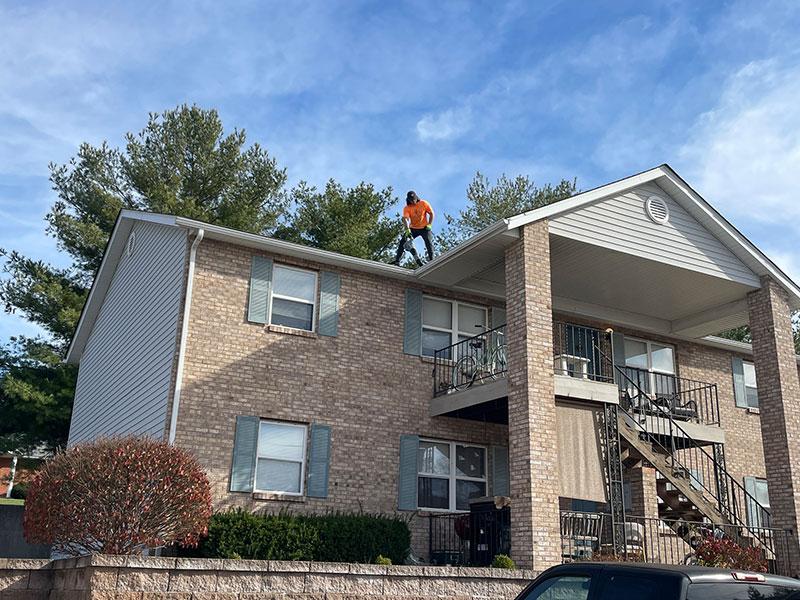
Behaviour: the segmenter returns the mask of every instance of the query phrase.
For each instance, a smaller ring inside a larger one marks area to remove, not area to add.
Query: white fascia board
[[[114,274],[120,257],[134,221],[145,221],[170,226],[175,226],[175,216],[122,209],[118,216],[111,234],[104,250],[100,266],[95,274],[89,294],[81,312],[77,326],[66,355],[65,361],[70,364],[78,364],[86,342],[102,305]]]
[[[464,241],[415,271],[417,277],[424,278],[426,274],[433,272],[443,267],[470,249],[493,236],[501,234],[508,233],[511,228],[508,223],[508,219],[498,221]]]
[[[358,258],[294,243],[236,230],[221,226],[209,224],[177,216],[175,220],[177,225],[193,229],[202,228],[205,232],[205,238],[228,242],[259,249],[279,254],[354,270],[387,276],[397,279],[410,281],[415,280],[417,272],[401,267],[366,259]]]
[[[800,307],[800,287],[794,282],[759,249],[685,182],[668,164],[664,169],[664,175],[688,198],[692,200],[695,208],[699,209],[713,226],[711,231],[735,254],[742,252],[749,258],[757,263],[763,270],[756,275],[769,275],[778,281],[787,292],[791,294],[794,308]]]
[[[539,220],[556,216],[576,209],[606,197],[616,195],[626,190],[655,180],[664,175],[665,173],[661,166],[642,173],[580,193],[567,199],[511,217],[507,220],[509,229],[514,229]]]

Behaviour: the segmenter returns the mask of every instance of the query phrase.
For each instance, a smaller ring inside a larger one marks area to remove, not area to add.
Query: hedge
[[[214,514],[209,524],[208,537],[201,542],[199,555],[210,558],[231,558],[271,560],[305,560],[331,562],[374,563],[379,555],[388,558],[395,564],[403,564],[410,550],[410,533],[407,521],[397,516],[335,513],[324,515],[297,515],[289,513],[269,514],[254,514],[241,509]]]

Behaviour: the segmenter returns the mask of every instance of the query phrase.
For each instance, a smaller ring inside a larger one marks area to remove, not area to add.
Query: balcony
[[[434,356],[432,416],[445,415],[507,424],[507,393],[508,347],[506,341],[506,326],[500,326],[436,351]],[[555,394],[560,397],[573,399],[615,403],[619,401],[619,389],[614,381],[614,369],[610,360],[611,346],[608,334],[597,329],[571,324],[556,322],[553,326],[553,360],[555,379]]]
[[[620,388],[624,393],[623,407],[630,412],[651,416],[668,412],[675,420],[709,426],[720,426],[718,393],[716,384],[708,383],[631,367],[623,367],[623,373],[617,373],[617,380]]]

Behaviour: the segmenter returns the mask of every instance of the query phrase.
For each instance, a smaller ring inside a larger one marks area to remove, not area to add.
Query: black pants
[[[430,229],[426,228],[416,229],[411,227],[411,238],[415,239],[418,237],[422,237],[425,244],[427,257],[428,261],[433,260],[433,253],[432,234]],[[399,263],[405,250],[404,245],[408,238],[408,234],[404,234],[400,240],[396,255],[395,262]]]

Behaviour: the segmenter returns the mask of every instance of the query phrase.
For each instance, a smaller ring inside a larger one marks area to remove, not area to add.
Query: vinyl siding
[[[104,302],[90,335],[80,363],[68,445],[104,436],[133,434],[164,438],[173,362],[177,347],[178,326],[183,297],[185,256],[187,251],[186,230],[139,221],[133,226],[133,253],[123,252]]]
[[[655,184],[646,184],[609,199],[603,200],[552,219],[550,223],[550,231],[555,234],[679,267],[688,269],[757,287],[760,281],[740,260],[661,188]],[[645,208],[646,199],[652,195],[657,195],[667,202],[670,214],[668,224],[654,223],[647,215]]]

